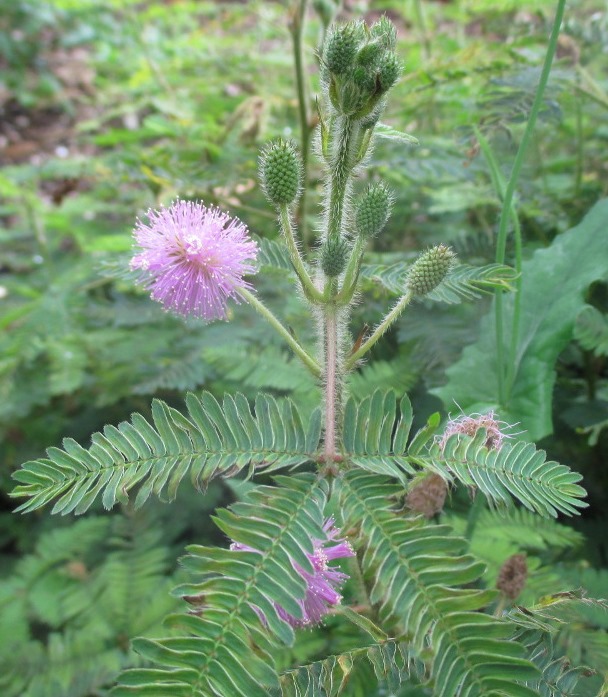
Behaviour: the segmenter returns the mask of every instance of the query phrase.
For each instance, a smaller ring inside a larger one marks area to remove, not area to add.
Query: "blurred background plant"
[[[259,390],[293,397],[305,414],[319,399],[305,372],[280,343],[242,307],[230,323],[209,325],[172,319],[135,288],[127,270],[134,214],[178,196],[221,205],[240,217],[263,241],[261,293],[300,338],[312,337],[301,303],[287,281],[288,264],[272,241],[278,231],[256,179],[259,146],[275,136],[291,137],[310,147],[318,85],[316,48],[331,17],[378,19],[384,12],[395,22],[406,72],[394,91],[367,177],[388,180],[395,194],[395,211],[365,273],[376,300],[357,307],[352,329],[375,325],[399,283],[389,266],[432,244],[450,243],[467,263],[480,266],[495,261],[495,234],[501,205],[500,176],[507,179],[534,99],[554,10],[554,2],[509,0],[434,2],[393,0],[261,2],[90,0],[0,0],[0,475],[1,511],[0,648],[2,695],[104,695],[119,669],[137,660],[127,647],[131,635],[153,635],[173,602],[167,593],[179,574],[172,561],[187,543],[213,541],[208,511],[240,494],[239,486],[214,485],[205,496],[181,493],[178,504],[112,514],[97,513],[68,527],[45,512],[22,518],[9,516],[9,475],[21,462],[43,456],[45,447],[68,436],[86,445],[91,432],[138,411],[147,415],[152,395],[181,409],[186,390],[241,391],[251,400]],[[525,298],[527,312],[544,319],[522,336],[532,347],[521,364],[521,380],[503,416],[537,437],[550,456],[583,473],[591,507],[580,521],[541,525],[520,510],[506,518],[484,511],[471,533],[471,549],[488,564],[487,584],[493,586],[506,559],[525,552],[529,578],[519,602],[527,605],[556,590],[584,587],[595,597],[608,595],[608,469],[608,262],[593,246],[606,219],[589,220],[579,231],[580,248],[555,275],[565,234],[607,193],[608,25],[604,2],[570,2],[531,146],[520,177],[516,203],[523,240],[523,278],[541,278]],[[492,382],[492,367],[483,363],[492,300],[446,307],[423,300],[373,349],[375,361],[351,376],[349,392],[360,399],[379,386],[410,393],[420,423],[433,411],[456,415],[485,403],[478,386]],[[556,637],[566,655],[608,676],[608,615],[582,609]],[[349,648],[349,634],[330,620],[285,660],[285,665]],[[308,194],[299,212],[312,246],[321,192],[319,164],[312,155],[307,160]],[[467,492],[456,490],[440,517],[465,532]],[[539,364],[543,376],[536,401],[528,399]],[[562,308],[558,300],[566,284],[577,300]],[[516,253],[509,235],[505,262],[513,264]],[[418,149],[398,134],[404,130],[420,140]],[[411,685],[400,694],[426,694]],[[556,304],[545,316],[548,294]]]

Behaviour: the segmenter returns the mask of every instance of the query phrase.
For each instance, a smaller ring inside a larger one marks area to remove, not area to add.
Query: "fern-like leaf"
[[[512,496],[529,509],[545,516],[556,517],[558,512],[578,514],[577,509],[589,505],[580,500],[587,492],[576,483],[582,479],[581,475],[556,462],[546,460],[546,453],[530,443],[505,441],[499,449],[486,448],[486,432],[482,428],[473,438],[456,433],[448,439],[443,450],[437,442],[431,446],[426,464],[448,477],[453,476],[466,485],[476,487],[494,503],[509,504]],[[418,461],[423,464],[424,457]]]
[[[459,264],[453,268],[444,280],[428,297],[434,301],[453,304],[480,299],[484,293],[488,293],[497,288],[505,290],[511,290],[516,274],[512,268],[504,265],[492,264],[479,267],[465,264]],[[391,294],[398,295],[403,293],[405,288],[405,280],[411,264],[401,261],[387,266],[381,264],[363,265],[361,271],[361,277],[366,280],[378,283]]]
[[[522,647],[510,640],[515,628],[508,622],[480,612],[495,596],[494,592],[466,586],[478,582],[484,566],[465,552],[467,545],[465,540],[455,537],[447,526],[427,524],[418,518],[408,520],[391,509],[390,502],[399,492],[399,487],[388,484],[382,477],[360,472],[350,472],[339,481],[341,508],[344,526],[357,525],[360,532],[355,544],[358,548],[364,573],[373,579],[369,601],[379,606],[385,622],[394,621],[397,630],[410,638],[412,651],[428,656],[436,697],[496,697],[503,694],[512,697],[531,697],[539,694],[522,683],[538,678],[538,670],[524,657]]]
[[[307,553],[314,553],[312,538],[325,539],[323,513],[327,492],[327,483],[308,474],[292,478],[278,477],[281,487],[258,487],[250,493],[248,501],[235,504],[231,510],[220,511],[217,521],[222,530],[233,540],[258,552],[191,546],[183,564],[198,577],[197,582],[180,587],[177,593],[189,599],[198,598],[197,610],[202,616],[183,614],[171,616],[167,623],[182,636],[158,640],[136,640],[133,648],[159,667],[128,670],[112,693],[116,697],[135,695],[171,695],[175,697],[266,697],[270,689],[278,687],[278,678],[273,663],[272,652],[278,642],[293,643],[293,630],[277,613],[276,604],[301,617],[301,609],[297,601],[305,596],[306,583],[293,564],[313,572]]]
[[[347,401],[344,412],[344,421],[342,437],[344,458],[354,465],[366,470],[394,477],[405,483],[407,474],[413,474],[415,470],[410,464],[406,452],[406,445],[412,422],[412,407],[406,394],[401,400],[399,410],[400,416],[396,425],[396,398],[393,391],[376,390],[372,396],[367,397],[358,403],[352,398]]]
[[[361,369],[349,375],[348,380],[348,391],[354,398],[362,400],[377,389],[392,390],[397,394],[404,394],[415,385],[423,371],[422,359],[414,355],[412,350],[404,350],[402,346],[399,356],[390,361],[378,360],[363,365]]]
[[[154,400],[152,411],[153,425],[139,414],[134,414],[130,422],[122,422],[118,427],[110,426],[92,436],[92,446],[87,450],[71,439],[63,440],[64,451],[54,447],[47,450],[48,458],[25,463],[13,476],[20,483],[11,495],[29,499],[16,510],[28,513],[56,499],[53,513],[84,513],[99,495],[106,508],[128,500],[128,492],[137,484],[141,485],[134,505],[141,506],[152,493],[160,497],[164,492],[169,500],[174,499],[179,484],[189,470],[193,486],[203,489],[214,476],[231,476],[245,467],[270,470],[304,464],[311,459],[317,448],[320,436],[320,418],[318,412],[312,415],[307,431],[294,404],[288,399],[278,401],[267,395],[257,396],[254,414],[243,395],[225,396],[221,406],[210,393],[204,392],[200,398],[191,393],[187,398],[188,413],[187,417],[160,400]]]
[[[286,245],[282,240],[274,240],[266,238],[260,238],[256,237],[259,249],[257,261],[260,266],[275,270],[288,271],[292,271],[293,268]]]
[[[487,509],[481,512],[476,525],[475,533],[480,539],[487,540],[492,544],[496,544],[500,541],[505,545],[515,544],[517,549],[537,550],[542,551],[548,547],[554,550],[579,548],[585,538],[582,534],[568,525],[562,524],[551,518],[540,518],[528,509],[511,507],[495,510]],[[454,517],[449,519],[449,524],[459,531],[465,532],[466,524],[466,518],[460,518]]]
[[[347,695],[355,697],[367,697],[371,694],[384,694],[377,689],[387,688],[390,694],[395,694],[410,673],[413,657],[407,645],[391,639],[373,645],[330,656],[324,659],[284,672],[280,677],[280,691],[272,692],[270,697],[341,697]]]

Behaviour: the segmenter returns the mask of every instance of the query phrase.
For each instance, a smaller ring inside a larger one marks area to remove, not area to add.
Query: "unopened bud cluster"
[[[263,188],[268,199],[274,206],[288,205],[294,202],[300,192],[302,164],[300,156],[296,147],[293,143],[280,140],[269,145],[260,156],[260,171]]]
[[[396,36],[394,25],[384,17],[368,29],[362,22],[353,21],[338,27],[330,34],[326,43],[323,58],[324,75],[330,100],[338,113],[360,119],[369,115],[381,101],[383,97],[398,79],[401,73],[401,65],[395,53]]]
[[[420,255],[413,265],[407,277],[407,287],[415,296],[423,296],[433,291],[445,278],[455,262],[455,255],[450,248],[445,245],[441,244]]]
[[[392,197],[389,191],[385,185],[381,183],[379,184],[371,185],[364,194],[356,208],[355,217],[355,227],[358,234],[366,238],[375,237],[382,231],[390,215],[392,204]]]

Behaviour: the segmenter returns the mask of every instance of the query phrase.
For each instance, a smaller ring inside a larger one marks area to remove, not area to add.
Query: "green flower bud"
[[[352,81],[361,92],[370,94],[375,90],[376,80],[374,73],[365,66],[357,66],[352,74]]]
[[[454,264],[456,256],[448,246],[441,244],[427,251],[420,255],[413,265],[407,277],[407,286],[414,295],[422,296],[426,295],[435,289],[444,279]]]
[[[331,278],[339,276],[344,271],[347,261],[348,246],[344,240],[340,238],[330,238],[323,243],[320,252],[320,258],[321,268],[326,275]]]
[[[358,52],[356,60],[358,65],[372,69],[377,66],[385,50],[380,40],[375,41],[371,41],[364,45]]]
[[[360,41],[361,27],[356,23],[349,23],[334,30],[327,39],[324,55],[324,60],[327,67],[330,72],[336,75],[341,75],[349,71],[352,67]]]
[[[392,204],[392,197],[385,184],[379,183],[370,186],[361,199],[357,206],[355,214],[355,228],[358,234],[364,237],[369,238],[376,236],[382,231],[389,217]]]
[[[402,68],[397,57],[394,53],[389,53],[383,58],[379,68],[378,76],[381,87],[384,92],[388,91],[397,81],[400,77]]]
[[[299,194],[302,168],[300,156],[294,143],[280,140],[269,145],[262,153],[260,159],[260,173],[263,189],[270,202],[274,205],[291,204]]]
[[[386,50],[394,51],[396,46],[396,30],[392,22],[384,15],[375,23],[374,23],[370,29],[370,36],[375,39],[379,39]]]

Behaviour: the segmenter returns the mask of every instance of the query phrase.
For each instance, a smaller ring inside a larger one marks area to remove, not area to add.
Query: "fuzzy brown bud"
[[[433,473],[426,476],[413,485],[406,497],[405,502],[408,508],[417,513],[421,514],[427,518],[431,518],[443,509],[448,489],[447,483],[440,475]]]
[[[509,600],[514,600],[520,595],[524,588],[526,583],[528,572],[526,557],[524,554],[515,554],[508,558],[503,564],[499,572],[496,586]]]

